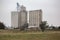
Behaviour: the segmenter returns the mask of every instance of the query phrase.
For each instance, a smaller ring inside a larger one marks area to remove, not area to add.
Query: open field
[[[35,32],[21,32],[17,30],[0,30],[0,40],[60,40],[60,31],[54,31],[42,32],[37,32],[39,31]]]

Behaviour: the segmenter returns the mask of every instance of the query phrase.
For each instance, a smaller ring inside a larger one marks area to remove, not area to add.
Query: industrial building
[[[41,25],[42,17],[42,10],[41,9],[37,10],[26,11],[26,7],[22,5],[19,6],[19,3],[18,6],[17,11],[12,11],[11,14],[11,27],[15,28],[19,28],[23,26],[24,24],[28,23],[29,27],[27,28],[34,27],[39,27],[40,23]],[[28,14],[29,14],[29,15],[28,16]]]

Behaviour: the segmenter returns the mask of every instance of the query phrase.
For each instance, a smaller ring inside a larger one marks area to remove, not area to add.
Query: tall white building
[[[40,23],[41,25],[42,17],[42,10],[32,10],[28,12],[26,11],[26,7],[25,7],[22,5],[21,4],[19,8],[19,3],[18,5],[18,10],[16,11],[12,11],[11,14],[11,27],[15,28],[19,28],[23,26],[24,24],[28,23],[29,25],[29,27],[39,27]],[[29,16],[28,17],[28,15],[29,15]]]
[[[12,11],[11,14],[11,27],[15,28],[18,27],[18,12],[16,11]]]
[[[27,13],[26,9],[22,4],[20,12],[18,14],[18,23],[19,27],[20,27],[27,23]]]
[[[42,10],[31,10],[33,11],[29,11],[29,27],[39,27],[39,24],[41,24],[42,18]]]
[[[21,6],[20,7],[20,12],[19,10],[17,11],[12,11],[11,14],[11,27],[16,28],[18,28],[22,26],[26,23],[27,23],[27,13],[26,9],[23,5]]]

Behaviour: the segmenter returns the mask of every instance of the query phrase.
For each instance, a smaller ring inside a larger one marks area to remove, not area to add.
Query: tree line
[[[49,28],[56,29],[56,27],[52,26],[48,27],[50,26],[46,24],[48,24],[47,21],[42,21],[40,25],[39,26],[39,27],[43,33],[45,30],[45,29]],[[27,23],[26,23],[18,29],[20,29],[20,31],[22,31],[28,29],[29,24]],[[5,29],[7,27],[3,24],[5,23],[0,22],[0,29]],[[60,29],[60,26],[57,28]]]

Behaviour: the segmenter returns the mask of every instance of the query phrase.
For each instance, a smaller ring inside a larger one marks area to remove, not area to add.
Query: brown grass
[[[25,31],[20,32],[19,30],[0,30],[0,40],[60,40],[60,31],[55,31],[43,32],[38,32],[40,31],[34,32],[23,32]]]

